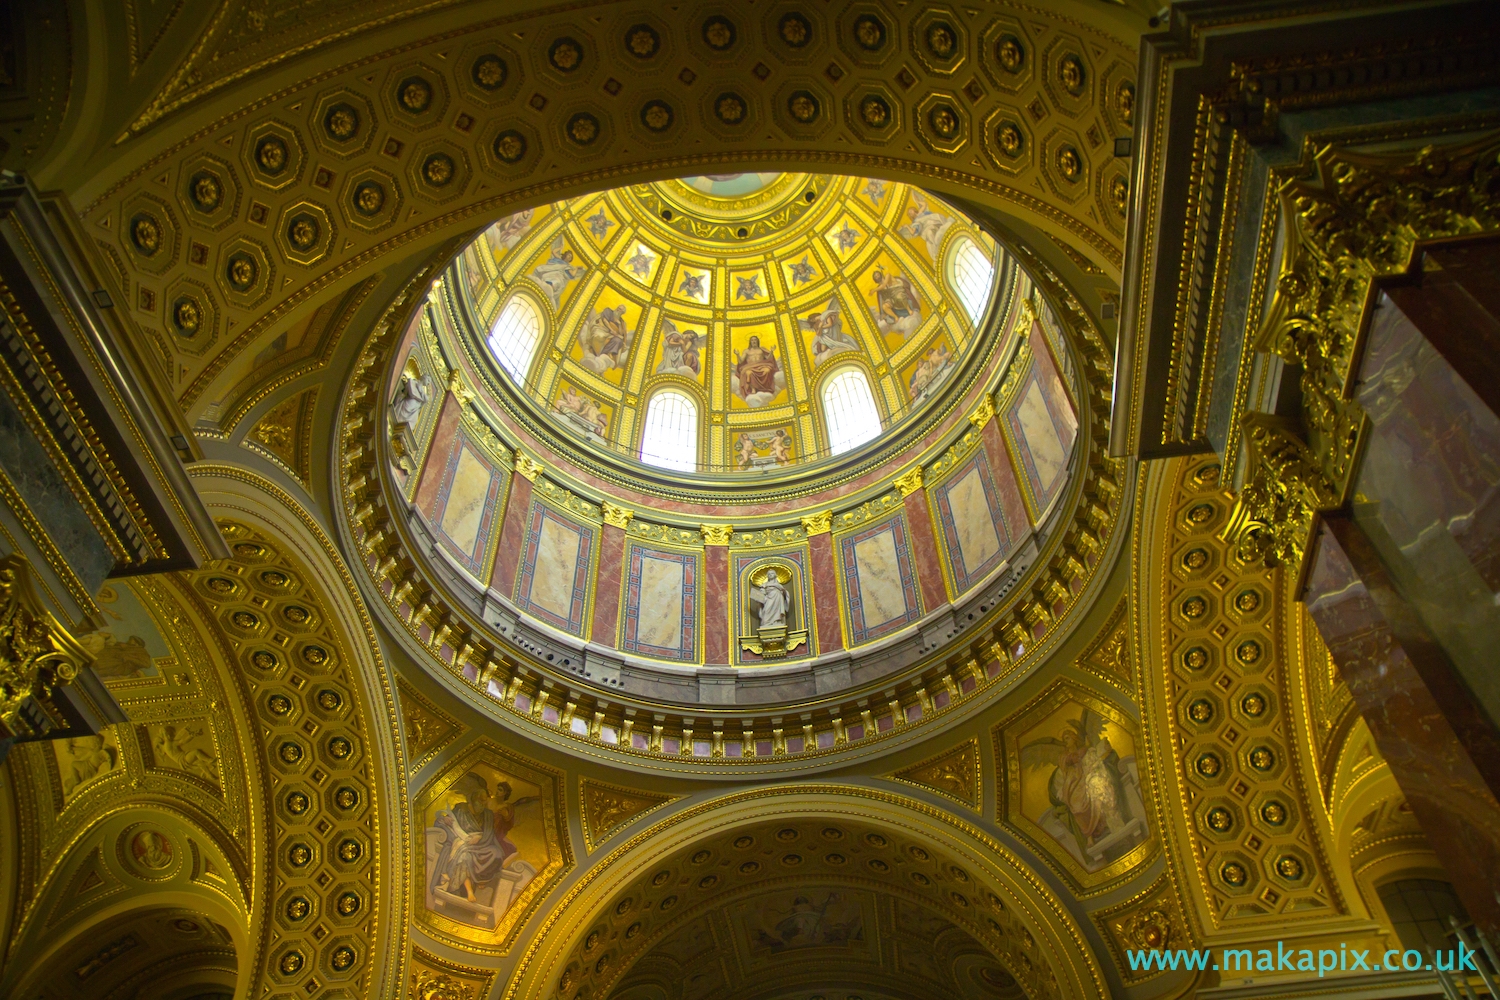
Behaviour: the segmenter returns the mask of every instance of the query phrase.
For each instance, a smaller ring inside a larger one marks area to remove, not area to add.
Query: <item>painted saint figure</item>
[[[811,346],[814,365],[819,365],[826,359],[840,353],[859,350],[859,345],[842,327],[842,316],[838,298],[829,299],[827,306],[820,312],[811,313],[798,320],[799,326],[814,333],[814,338]]]
[[[659,374],[673,373],[696,379],[701,373],[700,351],[707,341],[707,336],[691,329],[679,331],[672,319],[664,319],[662,339],[663,346],[661,360],[654,371]]]
[[[551,245],[549,259],[533,269],[533,275],[546,291],[554,309],[560,308],[560,299],[568,284],[582,275],[586,268],[573,264],[574,254],[567,246],[564,239],[560,238]]]
[[[915,401],[923,397],[945,377],[953,366],[954,358],[946,343],[939,342],[936,346],[929,348],[915,367],[909,381],[909,390],[910,398]]]
[[[625,355],[628,350],[633,332],[625,324],[626,305],[622,303],[612,308],[606,307],[586,317],[580,327],[578,340],[582,353],[582,365],[596,374],[602,374],[613,369],[624,367]]]
[[[510,802],[511,786],[502,780],[491,795],[485,778],[470,770],[455,782],[452,790],[464,798],[451,809],[439,811],[436,824],[448,835],[439,852],[433,870],[436,889],[455,895],[462,893],[470,903],[477,901],[477,892],[491,887],[517,850],[507,837],[515,824],[515,808],[538,799],[531,797]]]
[[[784,389],[784,376],[781,366],[772,349],[762,348],[758,336],[751,336],[744,352],[736,352],[733,385],[734,392],[750,406],[760,406],[770,401]]]
[[[608,417],[597,402],[570,386],[565,388],[554,406],[555,411],[586,434],[593,433],[603,438],[608,428]]]
[[[1125,827],[1126,823],[1122,810],[1126,801],[1120,773],[1119,757],[1104,734],[1105,719],[1095,712],[1085,709],[1080,719],[1070,720],[1060,737],[1047,737],[1033,741],[1020,749],[1023,768],[1032,769],[1050,765],[1054,768],[1047,785],[1053,813],[1077,840],[1079,848],[1085,850],[1108,835]]]
[[[937,260],[943,237],[954,222],[954,218],[931,209],[924,194],[920,190],[912,189],[912,204],[907,207],[908,224],[899,227],[898,232],[904,237],[924,240],[930,257],[935,261]]]
[[[872,311],[876,325],[883,336],[894,332],[904,337],[913,332],[922,322],[922,304],[914,284],[908,277],[892,270],[888,273],[883,267],[876,267],[872,273],[876,303]]]
[[[506,217],[490,227],[486,234],[492,248],[492,252],[498,261],[521,240],[531,226],[534,210],[529,208]]]

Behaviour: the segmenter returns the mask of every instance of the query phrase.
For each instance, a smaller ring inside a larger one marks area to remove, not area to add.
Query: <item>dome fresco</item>
[[[462,253],[458,263],[465,303],[501,369],[561,427],[599,449],[684,471],[726,473],[766,471],[828,457],[867,442],[919,410],[947,382],[973,344],[1004,269],[996,243],[961,212],[917,187],[868,178],[784,173],[745,173],[697,176],[619,188],[513,214],[490,227]]]

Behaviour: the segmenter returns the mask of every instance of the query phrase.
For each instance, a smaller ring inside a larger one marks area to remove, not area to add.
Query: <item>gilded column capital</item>
[[[601,502],[604,523],[621,529],[625,530],[635,515],[633,510],[619,506],[606,500]]]
[[[894,484],[904,498],[922,489],[924,485],[924,472],[923,467],[919,464],[913,466],[895,480]]]
[[[993,397],[987,392],[981,399],[980,403],[968,418],[971,424],[977,429],[982,429],[994,418],[996,411]]]
[[[1339,491],[1321,469],[1317,457],[1298,435],[1295,421],[1264,414],[1247,414],[1243,421],[1248,473],[1223,538],[1236,546],[1240,559],[1247,562],[1259,560],[1269,565],[1284,563],[1298,567],[1307,551],[1318,512],[1339,506]]]
[[[718,546],[727,546],[735,530],[732,525],[715,525],[701,524],[700,529],[705,545]]]
[[[542,464],[518,449],[514,456],[514,470],[529,481],[535,482],[538,477],[544,470]]]
[[[811,536],[830,532],[833,515],[833,510],[825,510],[801,517],[802,526],[807,535]]]
[[[462,407],[474,398],[474,392],[464,383],[461,372],[457,369],[453,369],[448,373],[447,387]]]

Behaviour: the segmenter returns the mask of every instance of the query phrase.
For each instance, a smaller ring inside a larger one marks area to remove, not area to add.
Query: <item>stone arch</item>
[[[583,996],[601,1000],[620,984],[625,971],[654,945],[727,900],[751,898],[791,870],[802,883],[817,869],[828,884],[922,908],[955,925],[990,952],[986,965],[1015,976],[1032,996],[1102,998],[1108,990],[1081,930],[1054,892],[1005,846],[964,819],[914,799],[882,789],[837,784],[759,787],[687,808],[627,840],[570,889],[535,930],[504,994],[506,1000]],[[643,997],[656,992],[646,984],[637,984]],[[646,911],[667,919],[647,921]]]

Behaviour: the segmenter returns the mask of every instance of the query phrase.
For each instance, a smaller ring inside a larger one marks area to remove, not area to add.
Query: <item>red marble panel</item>
[[[591,637],[593,642],[609,646],[615,645],[619,613],[625,533],[622,529],[606,523],[602,531],[594,592],[594,610]]]
[[[503,527],[489,587],[508,596],[513,593],[519,563],[526,544],[526,520],[533,492],[533,483],[517,473],[509,476],[510,487],[505,509]]]
[[[840,600],[831,533],[823,532],[809,538],[813,596],[817,617],[818,645],[820,654],[842,649],[843,645],[839,614]]]
[[[1491,936],[1500,931],[1500,806],[1494,791],[1500,784],[1500,755],[1493,730],[1429,634],[1393,588],[1367,535],[1345,515],[1327,517],[1317,536],[1304,600],[1385,760],[1470,915]]]
[[[1010,552],[1006,552],[1007,558],[1028,535],[1029,520],[1025,504],[1015,472],[1015,465],[1011,459],[997,419],[992,419],[983,427],[982,442],[988,456],[993,477],[1009,532]]]
[[[704,633],[704,663],[710,665],[729,665],[729,556],[727,546],[710,545],[705,547],[704,575],[702,590]]]
[[[922,599],[924,612],[930,612],[947,602],[946,587],[943,578],[941,561],[928,502],[927,492],[924,488],[909,495],[904,500],[911,537],[912,548]]]
[[[435,505],[444,474],[453,448],[457,446],[457,434],[461,413],[461,406],[451,392],[444,395],[442,408],[435,423],[432,441],[419,474],[418,486],[414,498],[414,506],[431,523],[435,517]]]

